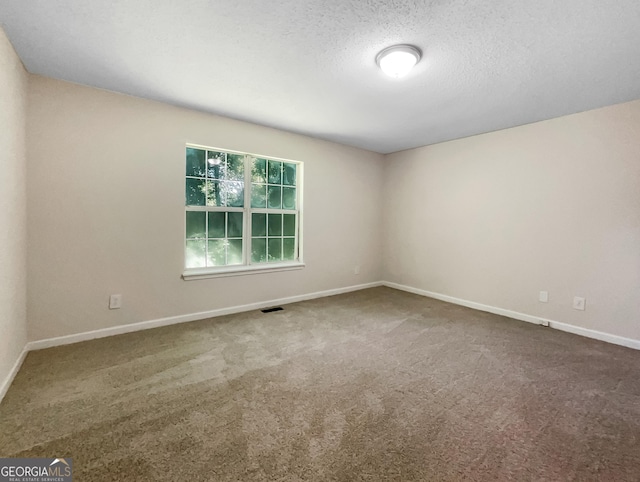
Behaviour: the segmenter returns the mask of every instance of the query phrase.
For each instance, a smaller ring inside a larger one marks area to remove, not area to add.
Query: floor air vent
[[[284,309],[281,307],[271,307],[273,308],[269,308],[261,310],[264,313],[269,313],[278,311],[282,311]]]

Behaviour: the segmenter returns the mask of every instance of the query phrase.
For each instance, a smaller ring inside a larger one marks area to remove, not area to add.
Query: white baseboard
[[[12,383],[20,368],[28,352],[27,346],[25,346],[12,368],[0,386],[0,402],[2,401]]]
[[[559,330],[602,341],[635,349],[640,351],[640,340],[633,339],[598,331],[580,327],[556,321],[552,321],[549,327]]]
[[[46,339],[29,342],[26,347],[27,351],[37,350],[111,336],[171,325],[237,313],[261,309],[278,305],[286,304],[330,296],[380,286],[381,282],[369,283],[311,293],[278,299],[195,313],[139,322],[69,335]]]
[[[580,327],[557,321],[535,316],[513,311],[445,295],[391,282],[383,281],[381,284],[388,287],[412,293],[467,307],[499,315],[518,320],[532,323],[540,325],[547,325],[551,328],[610,343],[640,350],[640,340],[628,338]]]
[[[391,282],[384,281],[383,285],[388,287],[439,300],[491,313],[540,325],[547,323],[551,324],[553,320],[550,320],[496,307],[441,294]]]

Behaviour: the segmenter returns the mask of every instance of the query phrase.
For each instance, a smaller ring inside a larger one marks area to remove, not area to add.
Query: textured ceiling
[[[0,22],[29,72],[206,111],[386,153],[514,126],[640,98],[640,0],[275,0],[0,0]],[[374,64],[377,51],[396,43],[413,43],[425,53],[423,59],[406,79],[387,79]]]

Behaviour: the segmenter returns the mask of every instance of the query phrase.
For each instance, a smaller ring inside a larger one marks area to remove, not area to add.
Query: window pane
[[[252,213],[252,236],[266,236],[266,214],[262,213]]]
[[[252,252],[251,257],[253,263],[257,263],[266,262],[266,238],[252,238],[252,243],[251,250]]]
[[[266,185],[262,184],[252,184],[251,199],[251,207],[256,208],[266,208]]]
[[[266,172],[266,160],[257,158],[253,160],[252,165],[252,182],[259,183],[267,183]]]
[[[296,189],[288,187],[283,187],[283,200],[282,198],[283,209],[295,209],[296,205]]]
[[[285,214],[283,217],[283,236],[295,236],[295,214]]]
[[[227,163],[226,178],[229,180],[244,181],[244,155],[232,154],[227,154]]]
[[[254,157],[248,154],[230,153],[223,151],[186,147],[185,209],[185,255],[187,268],[287,261],[292,261],[298,258],[297,239],[298,210],[297,189],[298,163]],[[251,198],[250,206],[245,204],[245,197]],[[250,173],[251,183],[245,186],[245,175],[247,182]],[[245,225],[252,228],[250,232],[244,232]],[[202,211],[195,211],[195,207],[201,207]],[[254,209],[261,212],[251,212],[250,208]]]
[[[268,240],[268,261],[280,261],[282,257],[281,248],[282,238],[273,238]]]
[[[281,186],[268,186],[268,208],[277,209],[281,209]]]
[[[283,259],[286,260],[291,261],[295,259],[295,238],[284,238],[283,243]]]
[[[205,240],[186,240],[186,268],[197,268],[206,266],[205,249]]]
[[[239,212],[229,212],[227,216],[228,216],[227,225],[227,237],[231,238],[238,237],[242,237],[243,229],[243,213]]]
[[[225,238],[225,212],[209,212],[208,215],[208,238]]]
[[[225,153],[221,152],[209,151],[207,153],[207,177],[214,179],[224,179],[225,163]]]
[[[268,163],[268,182],[271,184],[280,184],[281,182],[282,162],[269,160]]]
[[[296,164],[288,163],[283,163],[283,177],[282,184],[286,185],[295,186],[296,184],[296,168],[297,168]]]
[[[205,177],[205,151],[203,150],[192,148],[186,148],[186,176]]]
[[[200,212],[186,211],[186,238],[206,238],[206,212]]]
[[[186,205],[193,206],[205,206],[205,201],[206,181],[203,179],[198,179],[186,178]]]
[[[218,181],[207,181],[207,205],[220,207],[225,205],[224,186],[222,182]]]
[[[226,205],[233,207],[244,207],[244,187],[242,182],[224,182],[224,188],[226,192]]]
[[[219,239],[221,240],[208,240],[208,251],[207,255],[208,261],[208,266],[222,266],[226,264],[225,255],[225,247],[226,243],[225,240]]]
[[[236,264],[242,264],[242,239],[233,239],[228,241],[227,252],[227,264],[231,265]]]
[[[268,236],[282,236],[282,214],[268,214]]]

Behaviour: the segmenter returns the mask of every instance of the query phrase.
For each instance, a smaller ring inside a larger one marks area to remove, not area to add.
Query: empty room
[[[271,481],[459,481],[640,481],[640,4],[635,0],[320,1],[138,0],[0,0],[0,481]]]

